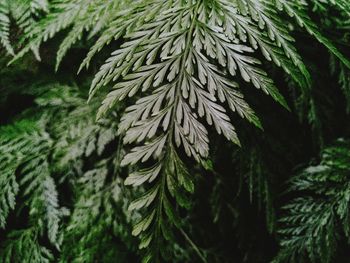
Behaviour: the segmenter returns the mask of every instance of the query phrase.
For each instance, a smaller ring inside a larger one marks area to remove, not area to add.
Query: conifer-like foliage
[[[246,215],[241,210],[245,201],[262,213],[268,235],[273,236],[278,226],[274,200],[281,192],[280,186],[287,176],[276,179],[283,169],[292,174],[291,167],[299,165],[301,153],[293,147],[305,145],[291,131],[275,132],[272,127],[282,130],[290,124],[274,123],[274,114],[290,112],[287,118],[299,115],[298,129],[310,129],[311,138],[303,133],[303,140],[317,142],[313,149],[318,149],[341,135],[349,136],[345,128],[335,135],[329,129],[332,124],[332,113],[348,114],[350,102],[350,63],[348,51],[349,38],[350,3],[345,0],[103,0],[0,0],[0,41],[13,69],[26,59],[33,65],[54,66],[57,74],[51,73],[48,84],[31,81],[15,92],[33,102],[25,111],[8,118],[0,128],[0,227],[4,229],[4,242],[0,243],[0,258],[5,262],[16,262],[23,258],[31,262],[114,262],[116,257],[122,261],[163,262],[194,262],[193,257],[203,262],[225,262],[225,247],[213,248],[214,241],[204,235],[199,226],[206,221],[196,217],[202,197],[197,187],[207,179],[199,173],[215,175],[204,202],[210,202],[214,227],[223,219],[237,222],[228,229],[239,229]],[[300,178],[292,181],[293,189],[303,194],[285,207],[280,231],[282,247],[275,260],[279,262],[309,260],[330,262],[337,238],[338,221],[346,220],[346,189],[334,190],[338,187],[346,187],[346,177],[349,167],[344,167],[346,147],[340,142],[336,146],[325,149],[320,166],[306,169]],[[326,76],[335,90],[344,94],[334,99],[322,78]],[[317,51],[328,62],[327,69],[309,54]],[[73,66],[80,74],[75,77],[71,64],[71,57],[82,57],[81,64]],[[82,78],[91,80],[88,95],[84,84],[76,84]],[[225,144],[224,151],[232,157],[223,164],[224,154],[217,144]],[[344,175],[333,179],[333,172],[342,169]],[[227,171],[236,173],[235,179],[227,179]],[[272,166],[282,154],[285,158],[279,165]],[[234,199],[227,186],[237,191]],[[30,51],[41,63],[32,61]],[[133,236],[139,237],[138,247]],[[52,63],[54,46],[56,57]],[[238,246],[246,246],[242,239]],[[233,169],[217,168],[224,165]],[[241,256],[249,262],[249,256]],[[347,231],[343,221],[345,237]]]

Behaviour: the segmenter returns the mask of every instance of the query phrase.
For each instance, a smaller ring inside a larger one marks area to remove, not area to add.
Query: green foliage
[[[266,117],[254,111],[265,98],[247,87],[253,87],[264,92],[285,108],[291,110],[286,91],[279,91],[275,82],[280,83],[276,75],[284,73],[289,77],[291,87],[298,86],[299,101],[305,107],[299,115],[307,115],[313,131],[319,136],[318,149],[323,145],[323,122],[313,83],[315,79],[301,54],[307,53],[298,39],[299,35],[309,34],[315,42],[319,41],[332,56],[332,69],[348,101],[350,92],[350,61],[340,49],[346,43],[331,41],[332,35],[325,34],[329,23],[335,23],[338,33],[348,26],[350,15],[350,4],[345,0],[168,0],[54,0],[3,0],[0,4],[0,40],[7,53],[14,56],[12,63],[32,50],[38,60],[49,39],[60,39],[55,64],[56,72],[69,51],[79,43],[89,50],[78,71],[86,68],[94,72],[88,99],[79,88],[60,85],[36,85],[17,92],[34,97],[34,106],[0,129],[0,187],[0,227],[5,228],[6,242],[1,243],[0,259],[6,262],[16,261],[20,258],[31,258],[31,262],[49,262],[54,260],[62,262],[112,262],[117,258],[126,262],[130,260],[125,250],[135,252],[135,245],[131,235],[140,237],[139,247],[144,263],[188,260],[190,252],[179,245],[182,237],[202,261],[206,261],[212,252],[203,252],[185,232],[188,221],[181,216],[190,212],[194,205],[191,196],[196,196],[196,169],[207,168],[212,174],[214,169],[207,165],[216,157],[212,154],[216,139],[212,129],[235,145],[245,147],[245,131],[253,130],[259,137]],[[276,260],[300,260],[300,254],[305,250],[314,262],[319,255],[326,263],[331,259],[331,250],[323,251],[325,246],[335,245],[335,219],[322,209],[328,201],[318,207],[312,197],[298,199],[285,208],[292,214],[281,221],[303,227],[310,225],[311,230],[281,230],[284,235],[299,234],[303,237],[281,242],[283,247]],[[264,159],[263,150],[251,144],[248,151],[237,151],[233,163],[239,158],[239,184],[246,182],[251,205],[258,204],[259,211],[263,211],[269,234],[275,232],[275,214],[271,181],[273,170]],[[219,191],[225,186],[224,178],[214,182],[212,203],[215,222],[219,222],[223,207],[228,208],[236,219],[231,200],[222,205],[224,198]],[[10,218],[25,218],[25,227],[7,226]],[[96,72],[90,65],[99,56],[106,60]],[[19,45],[12,46],[11,31],[21,34]],[[335,12],[340,18],[327,20],[324,16],[328,12]],[[299,208],[309,213],[305,218],[294,214]],[[254,125],[242,130],[242,118]],[[325,222],[316,227],[317,214],[324,217]],[[325,192],[326,197],[338,203],[338,197]],[[317,241],[308,234],[302,231],[310,231],[321,238]],[[112,50],[107,60],[101,50]],[[22,249],[30,239],[32,248]],[[176,251],[182,251],[184,257],[174,256]],[[214,256],[213,262],[220,262],[220,256]],[[139,187],[136,191],[123,185]],[[36,256],[26,255],[30,249]],[[307,191],[315,191],[310,184]],[[108,85],[107,93],[101,90]]]
[[[48,0],[2,0],[0,4],[0,41],[2,45],[6,50],[8,54],[13,55],[15,54],[13,44],[11,43],[10,34],[12,21],[14,21],[16,26],[22,30],[24,34],[28,34],[29,36],[32,34],[31,30],[31,26],[35,23],[37,18],[44,13],[49,12],[49,4]],[[32,49],[35,54],[38,54],[38,50],[34,48],[34,46],[30,45],[30,49]]]
[[[70,32],[62,43],[58,52],[57,65],[61,62],[63,56],[67,51],[82,35],[83,31],[91,31],[90,36],[101,30],[101,35],[89,52],[81,67],[88,66],[92,57],[113,39],[124,39],[123,43],[111,56],[101,68],[93,80],[90,92],[90,98],[103,86],[114,80],[115,84],[102,103],[97,118],[101,117],[119,101],[142,92],[146,94],[126,109],[119,125],[118,134],[124,134],[124,144],[144,142],[133,148],[122,161],[122,165],[132,165],[149,161],[153,156],[154,163],[148,168],[142,167],[140,172],[132,174],[128,182],[134,185],[139,185],[145,182],[154,182],[148,191],[130,206],[131,210],[151,207],[136,226],[133,233],[137,235],[145,231],[140,247],[161,247],[150,240],[157,242],[162,223],[165,222],[163,208],[168,218],[175,224],[166,192],[169,191],[176,198],[176,194],[172,192],[173,185],[183,185],[184,189],[192,191],[187,182],[192,180],[186,173],[169,177],[169,171],[179,173],[178,165],[183,167],[175,149],[182,146],[188,156],[198,161],[209,156],[208,131],[202,122],[203,119],[229,140],[239,145],[238,136],[225,109],[217,102],[227,102],[229,108],[257,126],[261,125],[253,110],[247,104],[238,88],[238,82],[233,82],[228,76],[236,76],[269,94],[283,106],[288,107],[284,99],[264,70],[258,65],[262,63],[251,55],[258,48],[266,59],[274,62],[293,77],[302,87],[307,88],[310,84],[310,76],[293,44],[294,40],[284,23],[274,9],[275,5],[296,19],[298,24],[304,28],[349,67],[350,62],[319,31],[308,15],[305,7],[286,1],[248,1],[240,3],[224,1],[141,1],[131,4],[129,8],[121,11],[117,10],[120,6],[112,1],[78,1],[74,4],[70,1],[53,8],[61,8],[65,12],[55,12],[36,25],[28,38],[30,45],[38,46],[57,32],[72,25]],[[95,24],[96,18],[101,22],[96,30]],[[145,262],[152,260],[152,256],[145,256]],[[175,158],[179,160],[172,164],[169,158]],[[167,238],[167,230],[162,230],[163,236]],[[174,177],[175,183],[165,183]],[[22,56],[26,52],[25,48],[18,56]]]
[[[12,46],[11,46],[9,37],[10,33],[10,27],[9,8],[7,2],[2,1],[0,4],[0,37],[2,46],[6,49],[8,53],[13,55],[14,53]]]
[[[51,262],[53,259],[53,254],[46,248],[40,245],[38,239],[39,234],[39,230],[34,227],[28,229],[13,231],[8,237],[7,243],[5,243],[6,250],[2,251],[1,258],[2,262],[8,263],[13,262],[23,262],[23,259],[28,260],[32,262],[45,263]]]
[[[334,145],[325,149],[322,154],[319,164],[311,166],[303,170],[299,175],[292,179],[290,189],[300,196],[295,198],[283,208],[287,214],[280,220],[282,227],[279,231],[281,238],[281,244],[282,248],[274,262],[331,262],[337,247],[337,244],[342,234],[348,241],[350,232],[349,226],[350,206],[349,208],[350,192],[349,178],[350,164],[350,146],[349,141],[341,139]]]
[[[343,92],[346,99],[347,105],[347,111],[349,114],[350,110],[350,72],[343,64],[339,63],[337,63],[331,56],[331,68],[332,74],[337,76],[339,85]]]
[[[112,225],[119,221],[127,228],[128,220],[126,210],[121,209],[119,214],[114,214],[115,210],[111,209],[114,203],[121,202],[124,198],[120,188],[120,178],[114,177],[107,180],[112,174],[108,169],[110,162],[118,163],[119,153],[111,156],[87,172],[83,173],[84,160],[95,154],[101,156],[109,144],[116,140],[116,129],[113,123],[107,120],[96,123],[93,112],[99,104],[95,101],[86,106],[85,99],[77,88],[55,84],[34,85],[24,93],[35,95],[36,107],[23,113],[21,117],[13,123],[1,128],[0,150],[2,175],[1,180],[1,200],[0,211],[1,227],[4,228],[8,217],[14,209],[16,214],[10,215],[18,220],[22,217],[28,217],[28,224],[25,229],[14,229],[8,232],[0,254],[0,262],[20,262],[20,257],[33,262],[52,262],[55,251],[63,250],[61,257],[62,262],[95,262],[96,258],[95,250],[91,250],[90,244],[96,238],[100,239],[102,249],[111,249],[113,243],[112,236],[108,234]],[[70,214],[69,210],[61,205],[62,197],[57,190],[68,184],[70,189],[77,192],[74,210]],[[125,237],[125,228],[120,229],[116,228],[114,235],[125,238],[121,241],[133,246]],[[81,241],[76,245],[75,250],[71,250],[71,242],[77,239]],[[116,257],[113,253],[105,256],[111,258]],[[89,236],[85,236],[86,231],[91,231]],[[49,244],[43,243],[44,238],[48,240]],[[64,120],[68,114],[70,120]],[[113,174],[119,174],[116,169]],[[69,218],[69,223],[64,223]],[[106,183],[110,188],[106,189]]]

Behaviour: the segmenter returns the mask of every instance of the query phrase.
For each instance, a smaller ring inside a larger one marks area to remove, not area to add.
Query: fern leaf
[[[331,52],[345,65],[350,69],[350,62],[329,40],[320,33],[317,26],[311,19],[307,14],[304,6],[300,4],[298,5],[290,1],[280,0],[276,0],[277,7],[286,11],[290,16],[295,18],[297,22],[300,26],[305,28],[308,32],[310,34],[313,36]]]
[[[1,186],[0,196],[2,196],[0,207],[0,225],[3,229],[5,226],[6,219],[9,213],[15,206],[15,202],[19,189],[19,187],[15,172],[18,166],[25,157],[31,154],[32,149],[31,143],[33,142],[33,138],[36,134],[37,128],[33,122],[29,121],[23,121],[14,126],[1,127],[0,132],[1,136],[0,145],[0,161],[2,174],[0,178]]]
[[[281,238],[281,243],[282,248],[274,262],[331,262],[340,234],[339,227],[348,239],[350,234],[348,225],[349,219],[349,206],[350,190],[348,181],[349,163],[350,154],[348,141],[340,139],[335,145],[327,148],[323,152],[320,164],[306,168],[302,173],[293,180],[290,190],[297,193],[303,193],[303,191],[309,194],[296,198],[284,207],[286,214],[280,221],[283,227],[279,231]]]
[[[9,6],[7,1],[2,1],[0,4],[0,41],[3,46],[10,55],[14,55],[14,51],[10,42],[10,23],[9,12],[10,14]]]
[[[70,48],[88,33],[88,37],[100,35],[79,68],[88,67],[92,59],[100,50],[113,41],[116,45],[115,49],[96,74],[92,82],[89,97],[91,101],[104,86],[111,86],[97,112],[98,125],[93,121],[88,107],[81,106],[64,112],[70,114],[76,123],[60,124],[53,128],[59,138],[54,147],[53,159],[66,169],[82,170],[83,164],[76,161],[93,154],[102,155],[107,145],[115,140],[116,136],[123,136],[123,145],[130,145],[130,149],[118,165],[135,167],[126,180],[126,184],[136,186],[146,185],[144,193],[130,205],[130,209],[142,211],[139,222],[135,225],[133,234],[141,237],[140,248],[148,248],[143,262],[156,262],[165,258],[158,246],[165,240],[173,238],[171,224],[181,229],[181,222],[177,215],[176,207],[189,208],[188,194],[194,191],[193,179],[186,169],[181,152],[201,163],[209,156],[209,126],[237,145],[241,145],[231,116],[235,112],[259,128],[263,127],[258,118],[243,96],[240,84],[244,83],[261,90],[283,106],[288,109],[287,103],[257,57],[272,61],[286,72],[305,90],[310,86],[311,78],[297,50],[285,19],[280,18],[282,11],[295,18],[296,22],[340,59],[348,67],[350,63],[334,45],[319,32],[317,26],[309,16],[304,1],[266,0],[241,0],[237,1],[215,0],[207,1],[191,0],[187,1],[179,0],[166,1],[156,0],[121,1],[89,0],[63,0],[51,3],[52,12],[28,29],[26,19],[28,12],[23,13],[23,23],[27,33],[24,41],[29,44],[13,59],[21,57],[32,48],[38,50],[39,46],[62,30],[70,31],[58,50],[56,69]],[[135,103],[128,102],[120,123],[117,134],[113,137],[114,130],[103,127],[104,116],[111,110],[124,107],[123,101],[127,99]],[[337,3],[331,0],[330,4],[345,9],[348,5],[342,0]],[[96,177],[93,172],[86,177]]]
[[[6,223],[6,219],[9,214],[9,212],[15,208],[16,201],[16,197],[19,189],[18,184],[16,180],[15,173],[16,166],[12,164],[7,161],[5,161],[7,158],[3,155],[1,159],[1,166],[0,168],[2,172],[2,176],[0,177],[0,181],[1,189],[0,196],[1,200],[0,205],[0,228],[4,228]],[[9,160],[13,161],[10,158]]]
[[[23,259],[30,259],[31,262],[36,263],[47,263],[52,262],[54,257],[51,251],[45,247],[40,244],[38,239],[39,237],[39,233],[38,229],[32,228],[12,231],[7,237],[8,241],[0,251],[0,257],[1,261],[5,263],[18,262],[23,262]]]

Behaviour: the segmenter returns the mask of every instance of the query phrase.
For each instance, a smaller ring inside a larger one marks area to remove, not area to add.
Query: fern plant
[[[36,21],[39,16],[49,11],[49,4],[48,0],[2,0],[0,4],[0,41],[2,45],[5,49],[8,54],[13,55],[15,54],[14,47],[12,42],[10,38],[10,32],[13,27],[11,21],[14,21],[16,26],[22,30],[24,34],[31,35],[31,27]],[[31,46],[31,48],[35,54],[38,54],[38,50],[34,49],[34,46]]]
[[[123,205],[128,191],[121,192],[121,178],[115,175],[121,174],[117,167],[120,162],[121,151],[102,157],[109,145],[117,140],[115,126],[106,119],[96,123],[92,113],[99,103],[87,105],[81,91],[77,88],[55,84],[40,84],[21,92],[35,96],[36,107],[27,110],[14,123],[1,127],[0,134],[1,191],[0,214],[0,226],[6,230],[6,241],[0,244],[0,262],[51,262],[60,260],[64,262],[95,262],[99,257],[89,246],[96,238],[101,239],[101,251],[114,247],[113,235],[121,238],[121,244],[131,250],[133,246],[127,232],[130,217]],[[74,202],[74,210],[63,206],[64,198],[63,194],[65,188],[77,193]],[[86,160],[95,155],[101,161],[86,171]],[[104,256],[106,260],[123,255],[122,248]],[[79,238],[80,243],[75,245],[75,250],[71,250],[71,242]],[[17,226],[21,218],[28,218],[25,225]],[[111,225],[115,226],[114,235],[109,234]],[[93,228],[88,237],[83,235]],[[115,204],[119,209],[117,213],[114,208]],[[69,121],[65,120],[66,115],[70,116]],[[116,221],[121,224],[118,229]],[[113,171],[108,170],[112,165]]]
[[[281,243],[282,248],[274,262],[332,262],[338,241],[343,235],[348,241],[349,235],[349,198],[350,194],[349,181],[349,163],[350,154],[348,141],[340,138],[334,145],[327,148],[322,152],[321,159],[319,164],[308,167],[302,171],[299,175],[292,179],[289,190],[294,192],[298,196],[284,206],[285,215],[281,218],[280,222],[282,226],[279,231],[281,238]]]
[[[182,225],[178,217],[179,207],[190,208],[189,194],[194,193],[194,179],[189,172],[186,164],[192,159],[203,165],[209,157],[209,126],[235,144],[241,145],[233,120],[233,111],[257,127],[262,128],[260,120],[243,96],[245,87],[250,85],[263,91],[284,107],[289,107],[262,62],[272,62],[283,70],[307,93],[312,83],[310,75],[297,50],[291,28],[298,25],[327,48],[338,60],[342,68],[350,68],[350,61],[319,31],[317,22],[310,17],[312,10],[335,8],[349,16],[350,7],[347,1],[299,0],[295,1],[279,0],[173,0],[169,1],[151,0],[126,1],[84,0],[60,0],[50,3],[48,14],[41,19],[33,19],[23,24],[24,36],[22,40],[25,45],[13,60],[18,59],[32,49],[39,59],[38,50],[42,44],[62,30],[68,31],[57,52],[56,70],[69,49],[87,34],[89,39],[97,38],[81,65],[80,70],[89,66],[94,56],[112,42],[115,50],[96,74],[91,85],[89,100],[93,100],[103,86],[109,85],[110,89],[97,112],[97,119],[103,119],[109,111],[121,108],[125,111],[118,124],[107,124],[112,128],[103,135],[90,117],[84,114],[91,106],[81,106],[69,114],[78,122],[70,127],[59,125],[53,128],[59,138],[53,153],[53,160],[59,159],[63,167],[70,163],[76,171],[81,170],[81,163],[75,163],[83,156],[88,157],[95,151],[102,153],[104,145],[121,136],[128,151],[120,162],[120,166],[134,167],[125,181],[126,185],[140,186],[145,185],[146,189],[140,197],[130,204],[129,210],[142,210],[141,216],[131,233],[142,238],[139,248],[147,248],[143,262],[158,262],[169,257],[165,250],[161,250],[164,240],[174,240],[171,225],[181,229]],[[12,53],[9,43],[9,4],[4,3],[1,24],[3,45]],[[13,12],[13,17],[19,21],[22,16],[32,18],[38,14],[31,10],[30,15],[18,15]],[[14,197],[19,187],[12,178],[14,182],[8,188]],[[43,11],[48,11],[46,1],[24,2],[35,7],[37,3],[45,3]],[[13,201],[8,201],[4,210],[6,215],[14,205]],[[106,142],[100,141],[96,137],[107,137]],[[129,96],[129,103],[120,103]],[[81,211],[76,211],[78,217]]]
[[[11,260],[17,260],[25,255],[26,251],[21,249],[21,243],[27,243],[28,239],[34,241],[33,248],[36,262],[47,262],[52,255],[48,250],[37,244],[38,234],[44,232],[46,233],[52,245],[59,247],[59,227],[63,213],[58,204],[56,185],[51,175],[47,157],[48,157],[48,151],[52,145],[51,139],[37,123],[25,120],[8,127],[2,128],[1,133],[1,158],[2,170],[5,174],[1,178],[3,191],[1,191],[2,199],[0,208],[1,220],[1,226],[5,227],[6,219],[10,211],[15,208],[15,201],[21,186],[26,190],[22,194],[27,199],[23,205],[29,209],[29,213],[33,226],[23,231],[14,232],[9,238],[15,238],[16,241],[10,243],[3,253],[2,256],[4,262],[11,262]],[[19,179],[16,178],[16,172],[18,168],[23,176]],[[14,257],[12,252],[16,251],[17,248],[17,252]]]
[[[100,35],[80,67],[88,66],[94,55],[113,40],[121,40],[120,44],[96,74],[90,89],[90,100],[102,86],[113,83],[111,90],[107,95],[97,113],[98,120],[127,97],[139,96],[135,103],[127,107],[118,127],[118,134],[123,136],[123,143],[134,145],[121,162],[122,166],[137,164],[137,168],[124,183],[136,186],[149,182],[148,191],[129,205],[130,210],[144,209],[143,218],[134,226],[133,235],[141,235],[140,248],[150,247],[144,258],[144,262],[156,262],[160,260],[160,238],[171,239],[169,224],[180,228],[174,207],[174,200],[179,206],[188,207],[186,192],[192,193],[194,189],[193,180],[187,171],[181,152],[201,163],[209,156],[209,141],[206,123],[235,144],[240,144],[236,131],[225,106],[261,129],[261,122],[245,100],[240,88],[244,80],[267,94],[288,109],[287,104],[257,57],[258,50],[267,61],[272,61],[286,72],[306,91],[311,84],[311,78],[294,45],[294,39],[280,13],[284,13],[295,19],[296,23],[329,49],[345,66],[350,67],[350,61],[321,33],[309,15],[308,5],[303,1],[266,0],[262,1],[226,1],[222,0],[194,1],[86,1],[55,1],[51,7],[53,12],[32,26],[25,38],[28,44],[14,59],[21,57],[32,47],[38,48],[41,43],[54,36],[58,31],[71,27],[70,32],[60,46],[57,58],[57,66],[71,46],[82,37],[84,31],[90,32],[90,36]],[[322,6],[333,5],[347,13],[350,9],[346,1],[319,1]],[[319,0],[311,3],[317,5]]]

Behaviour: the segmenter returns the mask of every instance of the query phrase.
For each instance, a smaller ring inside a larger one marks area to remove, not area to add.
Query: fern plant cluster
[[[307,254],[306,262],[330,262],[337,247],[337,242],[343,238],[348,239],[349,231],[349,183],[348,179],[349,173],[349,142],[343,139],[339,139],[335,144],[325,149],[322,153],[320,163],[306,168],[298,175],[293,178],[291,182],[290,191],[297,192],[299,196],[295,198],[282,208],[287,212],[280,220],[283,226],[279,231],[282,237],[281,244],[283,248],[279,253],[276,262],[284,262],[289,259],[292,262],[300,262],[300,255]]]
[[[15,27],[19,28],[22,32],[26,34],[30,34],[31,27],[37,20],[40,16],[49,11],[49,2],[46,0],[24,0],[26,1],[18,0],[2,0],[0,4],[0,41],[2,45],[5,49],[8,54],[13,55],[15,54],[14,47],[14,41],[12,38],[11,29]],[[36,53],[39,51],[31,49]]]
[[[1,227],[13,230],[7,232],[0,254],[1,262],[51,262],[55,257],[55,253],[61,250],[60,261],[65,262],[83,262],[99,260],[97,255],[87,249],[99,238],[98,248],[111,249],[112,239],[116,235],[126,247],[132,248],[133,244],[124,239],[130,218],[123,206],[119,206],[118,213],[110,208],[120,203],[124,203],[123,199],[128,195],[126,191],[122,192],[122,183],[120,178],[116,176],[119,172],[120,151],[104,157],[104,152],[111,143],[117,146],[116,127],[111,121],[103,120],[97,124],[94,117],[92,104],[86,105],[84,97],[77,87],[71,87],[53,83],[43,85],[35,84],[24,93],[35,95],[35,107],[27,109],[14,123],[1,127],[1,167],[2,171],[1,184]],[[64,199],[62,193],[73,190],[73,196],[67,201],[75,203],[74,210],[64,206]],[[116,251],[103,256],[101,261],[117,256],[124,256],[122,251]],[[86,159],[96,156],[96,164],[86,168]],[[17,224],[25,218],[26,223],[17,230]],[[124,228],[118,229],[117,222],[123,223]],[[78,240],[74,249],[69,246]],[[114,170],[109,170],[112,162]],[[64,119],[69,115],[69,121]]]
[[[5,262],[20,262],[22,257],[31,262],[111,262],[120,257],[120,262],[142,258],[142,262],[231,262],[217,253],[198,245],[195,237],[204,235],[198,226],[189,227],[190,222],[195,221],[199,201],[208,202],[215,227],[226,217],[238,224],[227,228],[236,232],[245,215],[241,208],[244,201],[264,214],[266,235],[280,240],[281,249],[269,258],[279,262],[298,262],[305,260],[331,262],[338,237],[333,234],[343,227],[346,238],[347,199],[346,195],[347,147],[343,141],[325,150],[320,166],[308,168],[289,186],[303,195],[293,200],[280,212],[276,205],[282,181],[290,178],[275,179],[284,168],[292,174],[292,167],[299,164],[302,154],[297,150],[287,153],[289,147],[295,147],[281,134],[273,135],[275,127],[282,129],[279,122],[269,125],[268,113],[302,117],[294,124],[310,130],[313,148],[319,149],[340,135],[327,130],[333,112],[322,103],[330,92],[327,86],[318,79],[320,71],[342,94],[329,104],[342,100],[334,109],[348,118],[350,73],[347,32],[350,18],[350,3],[345,0],[135,0],[57,0],[53,1],[33,0],[2,1],[0,5],[0,41],[8,56],[9,66],[14,72],[24,56],[42,72],[41,63],[32,61],[30,51],[37,60],[47,60],[44,54],[56,52],[56,61],[48,63],[59,73],[50,75],[50,84],[27,84],[17,93],[34,99],[33,104],[1,128],[0,146],[1,170],[0,226],[5,229],[0,258]],[[92,80],[87,98],[84,93],[85,84],[76,85],[80,80],[63,66],[78,48],[87,54],[76,71]],[[205,177],[199,174],[214,174],[209,197],[203,199],[195,186],[204,184]],[[326,57],[330,62],[326,69],[309,58],[310,47]],[[217,168],[223,155],[216,142],[228,145],[223,147],[230,157],[226,164],[231,170]],[[292,159],[276,167],[270,165],[283,154],[285,159],[290,153]],[[72,79],[69,85],[57,84],[62,73]],[[237,192],[235,198],[226,187],[226,183]],[[227,174],[233,171],[237,178],[228,180]],[[342,127],[341,134],[348,135],[347,127]],[[23,218],[24,226],[18,228],[19,218]],[[267,109],[266,117],[259,110]],[[51,46],[58,46],[57,53]],[[17,222],[11,225],[11,217]]]

